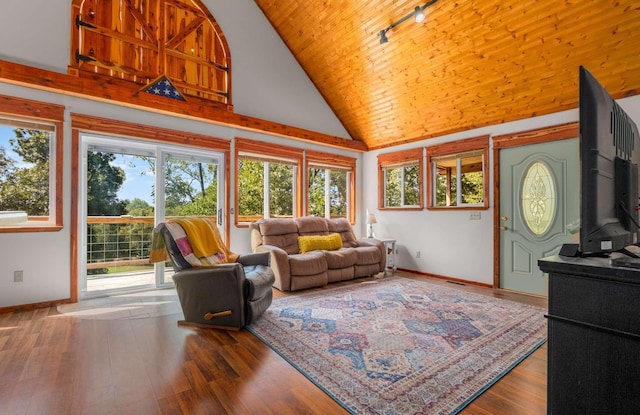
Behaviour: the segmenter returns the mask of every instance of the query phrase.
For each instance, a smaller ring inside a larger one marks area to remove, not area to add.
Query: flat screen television
[[[580,67],[580,80],[579,114],[580,136],[579,140],[581,201],[579,250],[582,256],[605,256],[613,252],[620,251],[630,253],[624,248],[637,244],[640,231],[638,215],[638,166],[640,162],[640,137],[637,125],[587,69]]]

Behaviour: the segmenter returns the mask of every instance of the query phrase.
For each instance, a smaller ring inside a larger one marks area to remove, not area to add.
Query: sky
[[[116,156],[116,160],[112,164],[119,166],[126,172],[126,179],[118,194],[118,198],[121,200],[138,198],[147,201],[150,205],[154,205],[151,194],[155,180],[153,175],[148,174],[144,174],[144,170],[148,167],[147,163],[133,156]],[[6,155],[15,160],[20,159],[11,149],[8,139],[16,137],[13,132],[14,128],[0,125],[0,147],[4,147]]]
[[[5,154],[10,158],[17,160],[18,156],[11,150],[11,146],[9,144],[9,139],[15,137],[15,134],[13,132],[13,128],[1,125],[0,126],[0,147],[5,147]]]
[[[126,179],[117,195],[120,200],[132,200],[136,198],[147,201],[151,206],[156,205],[153,201],[152,193],[155,182],[155,176],[148,172],[148,163],[135,156],[125,155],[116,155],[116,159],[112,164],[122,168],[126,174]]]

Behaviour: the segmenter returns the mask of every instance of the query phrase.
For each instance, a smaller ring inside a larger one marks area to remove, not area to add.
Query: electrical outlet
[[[23,282],[23,271],[21,270],[16,270],[18,271],[14,271],[14,282]]]
[[[420,258],[421,252],[420,251],[416,251],[416,258]]]

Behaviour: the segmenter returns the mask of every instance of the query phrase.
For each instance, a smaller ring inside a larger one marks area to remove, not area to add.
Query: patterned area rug
[[[276,299],[262,317],[248,329],[282,356],[352,414],[455,414],[546,341],[547,332],[543,309],[420,281],[393,276],[372,282],[317,291]]]

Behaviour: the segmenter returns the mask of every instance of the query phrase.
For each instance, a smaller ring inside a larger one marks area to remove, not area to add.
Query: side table
[[[384,277],[386,277],[389,268],[393,269],[392,270],[392,276],[396,271],[397,267],[395,259],[396,243],[396,239],[386,238],[388,239],[381,239],[381,240],[385,246],[386,256],[386,264],[384,272]]]

